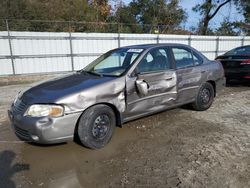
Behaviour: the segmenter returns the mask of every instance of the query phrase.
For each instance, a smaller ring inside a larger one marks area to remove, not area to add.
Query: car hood
[[[51,79],[36,85],[24,91],[20,94],[20,97],[23,102],[27,104],[44,103],[55,103],[61,99],[63,99],[63,98],[85,90],[96,86],[113,80],[117,78],[115,77],[109,77],[105,76],[103,77],[86,73],[77,72],[75,73],[64,76]]]

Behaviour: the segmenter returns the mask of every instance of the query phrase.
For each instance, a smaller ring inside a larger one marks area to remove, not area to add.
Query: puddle
[[[122,146],[136,138],[136,129],[127,127],[126,126],[122,128],[117,128],[110,143],[102,149],[98,150],[94,150],[88,149],[77,144],[73,142],[71,142],[64,144],[49,146],[41,146],[31,145],[26,143],[22,145],[21,153],[21,157],[25,163],[29,164],[30,170],[24,173],[25,176],[32,184],[49,187],[86,187],[88,184],[93,186],[93,183],[96,182],[96,177],[98,180],[98,185],[105,176],[100,176],[100,173],[104,173],[103,165],[107,165],[107,161],[112,161],[112,157],[117,155],[121,152]],[[105,178],[103,180],[105,183]],[[101,170],[97,170],[101,168]]]

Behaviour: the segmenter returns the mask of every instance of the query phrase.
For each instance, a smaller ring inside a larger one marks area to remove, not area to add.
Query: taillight
[[[245,59],[247,60],[242,60],[241,65],[243,65],[250,64],[250,59]]]

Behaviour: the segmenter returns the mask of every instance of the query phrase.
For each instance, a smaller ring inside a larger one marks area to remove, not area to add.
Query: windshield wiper
[[[95,72],[83,70],[79,71],[82,73],[86,73],[94,75],[101,77],[104,76],[102,74]]]

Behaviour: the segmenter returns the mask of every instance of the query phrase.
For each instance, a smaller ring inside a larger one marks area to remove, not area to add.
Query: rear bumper
[[[13,114],[11,110],[8,111],[10,121],[11,121],[12,126],[17,136],[22,140],[29,141],[42,144],[46,144],[61,143],[73,139],[75,128],[77,121],[81,114],[82,113],[76,113],[56,118],[45,117],[39,118],[31,117],[27,117],[20,114],[18,115]]]
[[[225,75],[227,79],[228,80],[232,80],[245,81],[249,80],[250,82],[250,70],[248,71],[240,71],[236,70],[238,71],[227,70],[225,73]]]

